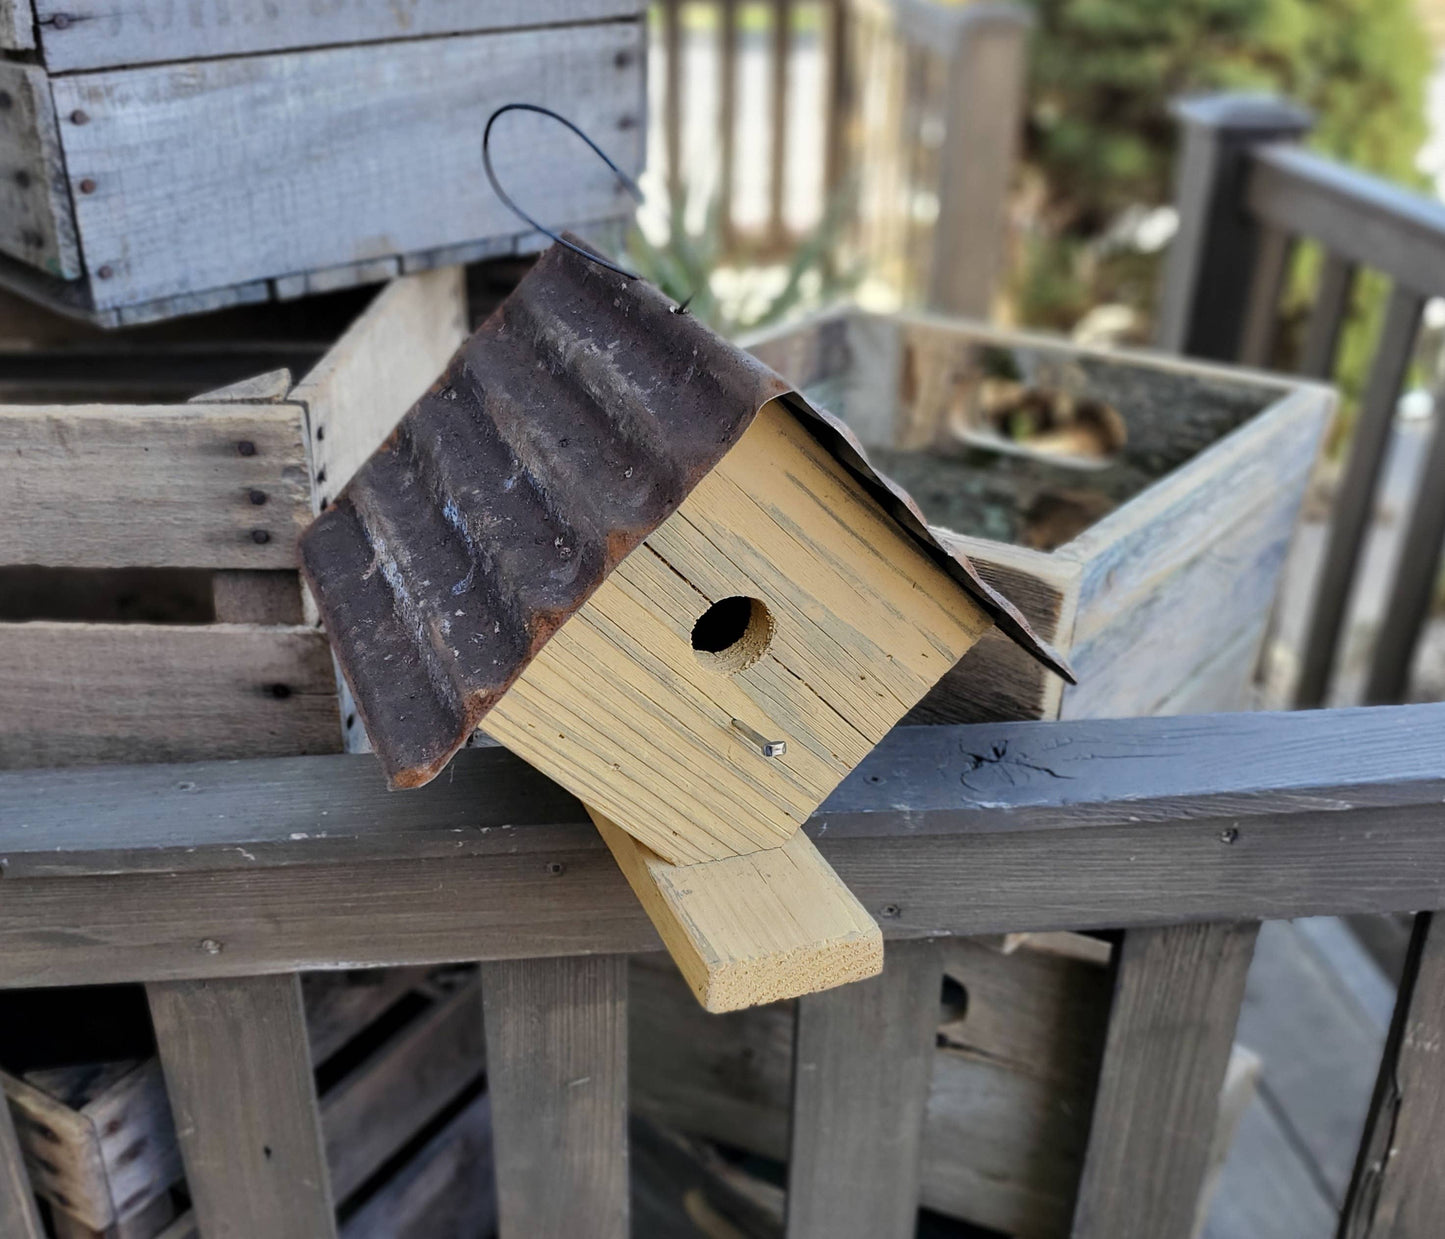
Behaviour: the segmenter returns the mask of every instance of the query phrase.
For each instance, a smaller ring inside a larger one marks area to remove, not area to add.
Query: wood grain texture
[[[1081,682],[1063,690],[1063,718],[1112,717],[1151,713],[1194,675],[1235,632],[1253,629],[1267,616],[1294,523],[1334,400],[1323,389],[1308,388],[1285,400],[1212,447],[1085,532],[1058,552],[1084,565],[1070,656]],[[1253,663],[1236,668],[1241,682],[1253,677]]]
[[[301,583],[297,572],[280,570],[260,571],[218,570],[212,574],[212,597],[215,621],[219,623],[280,626],[300,626],[303,622],[303,597]]]
[[[629,1234],[627,1132],[627,962],[622,956],[533,960],[486,963],[482,968],[489,1085],[494,1129],[500,1239],[573,1239],[581,1233],[601,1239],[624,1239]]]
[[[366,0],[328,6],[275,6],[259,0],[203,0],[182,10],[164,0],[36,0],[43,58],[52,72],[248,54],[281,50],[467,33],[635,16],[639,10],[635,0],[544,0],[532,5],[513,0],[479,6],[466,0],[418,0],[402,5]],[[28,11],[28,0],[10,0]],[[70,20],[62,25],[53,20],[62,14]]]
[[[920,942],[891,946],[883,973],[876,978],[798,1000],[786,1224],[788,1239],[910,1239],[916,1229],[926,1107],[933,1063],[942,968],[936,943]]]
[[[700,1004],[709,1012],[722,1012],[793,997],[874,976],[883,968],[883,943],[878,926],[820,855],[811,840],[800,830],[780,848],[686,866],[669,865],[603,816],[592,813],[594,823]]]
[[[278,403],[284,401],[293,384],[290,368],[283,367],[243,379],[195,396],[187,403]]]
[[[70,280],[83,274],[65,166],[61,155],[58,125],[49,82],[44,71],[37,66],[0,62],[0,93],[9,101],[0,112],[0,156],[6,171],[0,196],[0,250],[53,277]],[[6,14],[0,9],[0,32],[5,28]]]
[[[485,1171],[493,1157],[489,1098],[483,1094],[474,1099],[373,1196],[342,1226],[341,1239],[438,1239],[451,1236],[491,1235],[496,1228],[497,1204],[492,1176]]]
[[[322,1126],[333,1193],[341,1201],[361,1186],[467,1086],[478,1077],[484,1066],[481,996],[475,980],[449,994],[381,1046],[321,1100]]]
[[[296,405],[242,406],[223,404],[174,406],[0,406],[0,562],[69,567],[157,566],[161,567],[294,568],[297,562],[296,540],[309,519],[303,413]]]
[[[9,668],[0,698],[0,767],[54,766],[338,751],[340,745],[333,670],[324,636],[309,628],[217,624],[197,626],[34,621],[0,626],[0,660]]]
[[[1110,976],[1105,968],[1022,950],[1010,956],[968,940],[943,942],[947,974],[967,991],[967,1013],[945,1010],[934,1058],[923,1148],[921,1202],[928,1208],[1024,1239],[1048,1239],[1066,1233],[1087,1132],[1088,1111],[1108,1010]],[[793,1070],[794,1002],[713,1017],[698,1009],[681,978],[659,957],[636,958],[629,975],[632,1107],[665,1125],[781,1161],[787,1156]]]
[[[43,1239],[44,1234],[28,1172],[22,1156],[9,1106],[0,1099],[0,1232],[15,1239]]]
[[[935,724],[1057,718],[1065,684],[995,627],[984,633],[977,645],[960,659],[906,716],[906,722]],[[1013,602],[1041,638],[1067,654],[1071,646],[1083,566],[1075,561],[1033,550],[937,529],[943,543],[966,554],[984,580]]]
[[[262,1234],[275,1239],[322,1239],[337,1234],[308,1047],[299,980],[295,975],[159,984],[148,987],[151,1010],[196,1218],[206,1239],[251,1239]]]
[[[580,610],[568,619],[485,717],[481,729],[532,763],[672,864],[685,865],[782,845],[837,784],[990,626],[980,607],[871,500],[860,484],[778,403],[773,401],[675,512],[612,572]],[[693,627],[712,605],[737,595],[762,603],[739,647],[755,641],[749,660],[733,665],[703,658],[692,646]],[[734,718],[788,747],[782,756],[766,758],[732,726]]]
[[[294,390],[293,397],[307,408],[315,504],[337,493],[392,430],[407,410],[435,379],[468,334],[463,270],[453,267],[402,278],[388,285]]]
[[[536,30],[406,41],[85,73],[52,80],[59,115],[85,114],[87,123],[61,122],[62,141],[70,175],[95,180],[96,190],[77,199],[77,221],[90,268],[112,273],[91,283],[97,309],[383,258],[516,231],[513,218],[487,187],[475,145],[486,119],[500,103],[523,97],[571,115],[596,118],[588,131],[622,167],[637,173],[642,159],[642,26],[636,19]],[[547,204],[548,224],[571,224],[623,213],[624,191],[604,164],[581,157],[568,132],[536,115],[500,122],[492,143],[498,175],[518,199]]]
[[[1445,927],[1436,913],[1418,916],[1395,1013],[1339,1231],[1340,1239],[1409,1239],[1438,1233],[1445,1210],[1445,1188],[1439,1173],[1439,1150],[1445,1114],[1445,1079],[1440,1060],[1445,1041]]]
[[[1184,1239],[1192,1233],[1200,1191],[1208,1167],[1221,1093],[1258,925],[1213,923],[1126,932],[1118,963],[1115,995],[1072,1230],[1073,1239]]]
[[[326,967],[655,949],[659,941],[582,808],[502,750],[467,750],[454,759],[452,778],[402,796],[388,795],[375,762],[348,756],[108,770],[16,772],[0,775],[0,852],[8,874],[0,907],[0,985],[64,984]],[[890,736],[809,823],[810,838],[867,909],[883,918],[885,936],[969,934],[1427,908],[1445,886],[1438,834],[1445,707],[1432,705],[1371,710],[901,729]],[[207,937],[224,944],[219,955],[201,949]]]

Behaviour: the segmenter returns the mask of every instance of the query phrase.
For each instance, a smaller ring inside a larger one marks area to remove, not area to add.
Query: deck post
[[[1159,302],[1156,344],[1165,351],[1230,362],[1239,356],[1261,230],[1243,206],[1251,147],[1265,142],[1300,140],[1313,127],[1312,115],[1293,104],[1267,96],[1217,95],[1177,102],[1172,110],[1182,127],[1181,151],[1176,163],[1175,201],[1180,223],[1168,255]]]

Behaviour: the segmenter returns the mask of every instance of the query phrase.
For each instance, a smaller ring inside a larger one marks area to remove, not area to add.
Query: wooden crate
[[[328,476],[364,457],[441,369],[466,332],[466,297],[459,267],[398,279],[374,297],[337,337],[322,343],[245,348],[190,338],[168,340],[142,330],[138,355],[102,349],[86,338],[50,350],[0,351],[0,497],[0,661],[9,669],[0,692],[0,768],[336,752],[344,735],[333,666],[325,636],[307,616],[296,567],[296,539],[328,492]],[[207,372],[229,375],[268,356],[311,365],[297,384],[279,371],[182,403],[156,375],[178,370],[198,389]],[[126,368],[127,382],[97,383],[97,356]]]
[[[1020,1239],[1058,1239],[1069,1234],[1080,1172],[1089,1138],[1095,1076],[1101,1059],[1112,991],[1109,943],[1073,934],[1047,934],[1021,944],[951,938],[943,942],[945,978],[925,1126],[920,1205]],[[796,1002],[785,1002],[715,1017],[698,1010],[669,960],[660,955],[633,957],[630,975],[630,1101],[635,1112],[667,1127],[780,1162],[788,1159]],[[1211,1165],[1222,1165],[1243,1107],[1252,1096],[1259,1062],[1237,1047],[1223,1094]]]
[[[1247,699],[1285,551],[1334,399],[1329,389],[1306,381],[1146,355],[1081,348],[1059,341],[924,315],[876,316],[844,311],[752,340],[751,350],[850,424],[879,466],[911,491],[931,524],[941,527],[1074,665],[1080,683],[1068,688],[996,633],[983,638],[910,716],[919,723],[1130,716],[1235,709]],[[1105,456],[1051,456],[1000,431],[1000,421],[1053,416],[1106,445]]]
[[[495,107],[516,100],[545,104],[579,121],[621,166],[637,174],[644,156],[645,83],[642,9],[636,0],[552,0],[471,4],[450,0],[337,7],[209,0],[177,7],[171,0],[6,1],[0,8],[0,153],[7,171],[0,220],[0,281],[50,305],[113,327],[275,297],[291,297],[526,249],[537,240],[500,202],[484,178],[480,155],[482,129]],[[499,177],[519,202],[541,210],[549,226],[581,228],[623,220],[631,203],[612,173],[558,126],[537,116],[511,116],[498,126],[493,145]]]
[[[312,1060],[316,1066],[322,1127],[330,1173],[348,1239],[445,1233],[486,1233],[495,1211],[485,1157],[490,1138],[485,1100],[479,1091],[484,1062],[481,1003],[475,968],[429,971],[413,968],[313,974],[302,979]],[[34,1189],[49,1206],[57,1239],[151,1239],[170,1226],[186,1227],[175,1189],[183,1189],[183,1170],[160,1062],[154,1058],[29,1070],[22,1075],[0,1073]],[[457,1220],[453,1232],[424,1229],[443,1216]]]

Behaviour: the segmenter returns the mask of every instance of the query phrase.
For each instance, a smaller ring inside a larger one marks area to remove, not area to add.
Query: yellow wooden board
[[[881,930],[800,830],[780,848],[684,866],[671,866],[601,814],[589,809],[596,825],[700,1004],[710,1012],[723,1012],[799,996],[877,975],[884,965]]]

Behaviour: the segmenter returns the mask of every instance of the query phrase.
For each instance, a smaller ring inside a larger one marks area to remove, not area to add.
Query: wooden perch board
[[[780,848],[688,865],[672,866],[596,811],[589,809],[594,822],[700,1004],[709,1012],[724,1012],[800,996],[876,975],[883,969],[881,930],[801,830]]]

